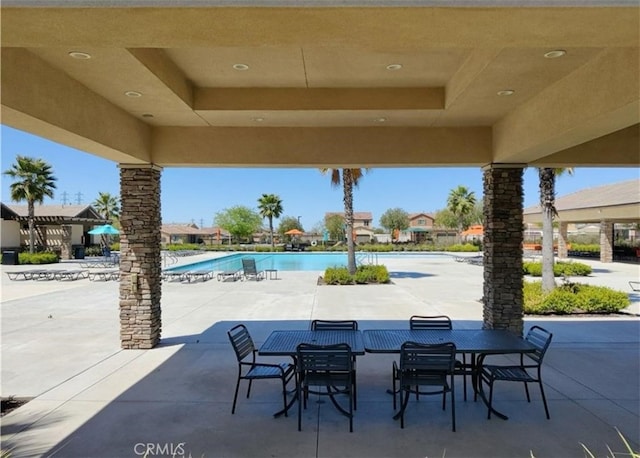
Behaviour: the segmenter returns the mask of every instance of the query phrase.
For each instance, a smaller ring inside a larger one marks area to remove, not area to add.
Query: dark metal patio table
[[[350,346],[351,350],[354,355],[365,355],[365,349],[362,331],[356,330],[321,330],[317,331],[307,330],[277,330],[272,332],[259,349],[258,353],[262,356],[290,356],[295,360],[298,344],[305,343],[319,345],[330,345],[342,343],[346,343]],[[282,410],[275,413],[274,416],[279,416],[285,413],[293,404],[296,400],[295,395],[286,407]]]
[[[507,419],[508,417],[490,406],[483,391],[478,375],[483,357],[490,354],[529,353],[536,349],[524,339],[506,330],[470,329],[438,330],[382,329],[380,330],[363,330],[363,339],[366,352],[373,353],[400,353],[400,348],[404,342],[409,341],[425,344],[437,344],[447,342],[453,342],[456,346],[456,352],[460,354],[466,353],[472,355],[471,362],[473,369],[472,384],[475,392],[479,394],[484,403],[500,418]],[[478,359],[476,355],[483,355]]]

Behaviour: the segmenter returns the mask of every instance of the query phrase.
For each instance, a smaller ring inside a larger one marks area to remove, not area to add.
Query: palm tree
[[[474,192],[469,190],[464,186],[461,185],[450,191],[447,201],[447,208],[456,218],[458,235],[460,238],[462,232],[467,224],[468,217],[474,210],[476,200]]]
[[[272,250],[274,249],[273,226],[273,219],[280,217],[283,211],[282,201],[277,194],[263,194],[261,198],[258,199],[259,206],[258,207],[260,215],[264,218],[267,218],[269,222],[269,227]]]
[[[570,175],[574,174],[572,168],[563,169],[561,168],[556,169],[552,168],[538,168],[539,176],[540,200],[542,215],[542,225],[543,229],[542,240],[542,286],[543,292],[548,293],[552,291],[555,287],[554,270],[553,227],[553,220],[557,213],[555,206],[555,183],[556,177],[562,175],[565,171]]]
[[[55,183],[56,179],[52,174],[52,170],[50,165],[41,159],[37,159],[24,156],[18,155],[14,164],[4,174],[16,180],[10,187],[11,199],[16,202],[27,201],[28,209],[29,243],[29,252],[34,254],[35,242],[35,223],[34,219],[35,207],[35,203],[43,203],[45,197],[53,198],[53,192],[56,187]]]
[[[343,197],[345,213],[345,220],[347,236],[348,262],[347,267],[350,274],[354,275],[356,270],[355,255],[355,246],[353,232],[353,225],[354,221],[353,212],[353,188],[358,186],[359,181],[368,169],[332,169],[322,168],[320,173],[331,173],[331,184],[336,187],[342,182],[344,192]]]
[[[92,204],[100,215],[106,220],[110,220],[119,217],[119,205],[118,198],[106,192],[99,192],[98,198]],[[105,247],[109,247],[110,244],[109,235],[101,235],[102,242]]]

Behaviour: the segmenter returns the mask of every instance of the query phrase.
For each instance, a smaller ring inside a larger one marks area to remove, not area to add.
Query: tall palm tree
[[[18,155],[15,162],[10,169],[3,172],[6,175],[16,180],[10,187],[11,200],[18,202],[26,201],[28,206],[29,248],[30,253],[34,253],[35,243],[35,223],[34,219],[35,207],[35,202],[43,203],[45,197],[53,197],[53,192],[56,187],[55,182],[57,180],[53,175],[52,170],[50,165],[41,159],[37,159],[29,157]]]
[[[475,195],[473,191],[469,191],[467,187],[461,185],[450,191],[447,201],[447,207],[453,214],[456,219],[458,236],[461,237],[461,232],[464,230],[467,223],[468,217],[474,210],[476,203]]]
[[[107,192],[99,192],[98,198],[92,204],[100,215],[106,220],[111,220],[119,217],[119,199]],[[102,235],[101,238],[104,246],[107,247],[110,245],[110,235]]]
[[[264,218],[267,218],[269,222],[270,237],[272,250],[274,249],[273,224],[273,219],[281,217],[283,210],[282,201],[277,194],[263,194],[258,200],[258,207],[260,215]]]
[[[542,214],[542,225],[543,229],[542,240],[542,286],[543,292],[548,293],[552,291],[556,286],[554,276],[554,260],[553,237],[553,220],[557,213],[555,206],[555,184],[556,178],[565,172],[573,176],[573,168],[568,168],[564,169],[560,168],[538,168],[539,176],[540,202]]]
[[[356,270],[355,255],[355,246],[353,234],[353,226],[354,222],[353,209],[353,188],[358,186],[360,180],[368,169],[362,169],[358,168],[354,169],[334,169],[320,168],[322,174],[331,173],[331,184],[336,187],[342,182],[343,188],[343,198],[345,214],[345,219],[347,238],[348,260],[347,268],[350,274],[354,275]]]

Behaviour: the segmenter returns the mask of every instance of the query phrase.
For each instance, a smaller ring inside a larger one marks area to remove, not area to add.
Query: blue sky
[[[307,231],[323,220],[325,212],[343,211],[342,189],[331,187],[329,176],[323,175],[316,169],[291,169],[183,168],[165,168],[162,173],[162,223],[193,223],[211,227],[215,213],[236,205],[242,205],[257,209],[257,199],[264,193],[279,195],[283,203],[284,216],[299,217],[303,226]],[[379,217],[389,208],[399,207],[410,213],[419,212],[434,212],[445,207],[448,193],[460,184],[466,186],[482,199],[482,171],[478,168],[375,168],[366,174],[354,194],[354,211],[372,211],[375,226],[379,226]],[[119,195],[119,170],[116,163],[2,125],[1,130],[1,167],[3,172],[11,167],[17,154],[44,159],[50,164],[58,181],[54,199],[45,203],[67,204],[89,204],[97,198],[99,191]],[[639,178],[639,168],[577,168],[573,176],[561,176],[556,183],[557,196],[562,196],[585,188]],[[538,177],[536,169],[531,168],[524,171],[525,208],[538,203]],[[9,189],[12,180],[2,175],[1,201],[10,204]]]

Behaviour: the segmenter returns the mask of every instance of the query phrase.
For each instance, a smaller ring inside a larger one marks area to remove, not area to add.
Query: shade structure
[[[303,233],[303,232],[296,228],[290,230],[285,232],[284,234],[287,235],[302,235]]]
[[[89,234],[96,235],[114,235],[119,234],[119,230],[112,226],[113,225],[106,225],[98,226],[88,232]]]
[[[408,232],[412,232],[416,233],[421,232],[429,232],[429,230],[425,228],[421,227],[411,227],[407,229]]]

